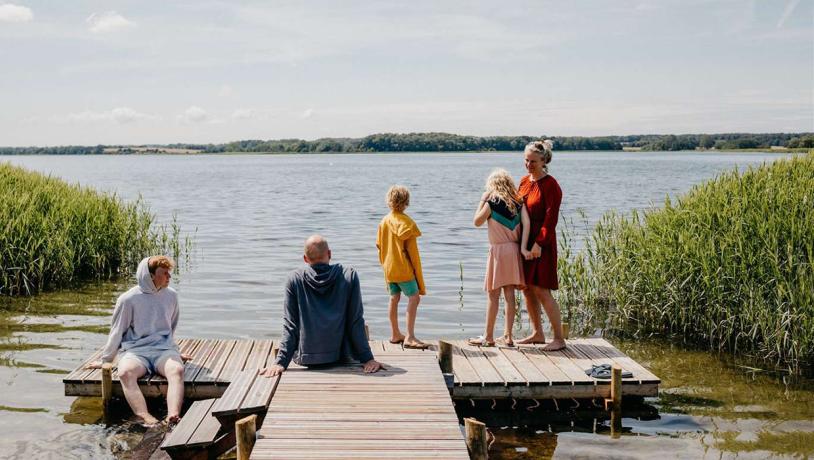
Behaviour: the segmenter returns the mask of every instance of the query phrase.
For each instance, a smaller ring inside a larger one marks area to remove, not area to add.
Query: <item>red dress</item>
[[[534,285],[554,290],[558,289],[556,228],[562,196],[561,188],[555,179],[549,174],[536,181],[531,180],[530,176],[523,177],[520,182],[518,193],[527,208],[530,219],[530,230],[527,250],[530,250],[535,241],[541,248],[541,257],[535,259],[523,261],[525,281],[527,285]]]

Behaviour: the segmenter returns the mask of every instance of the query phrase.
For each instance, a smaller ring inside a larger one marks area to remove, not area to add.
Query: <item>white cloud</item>
[[[200,107],[196,106],[191,106],[185,110],[183,114],[179,116],[179,120],[191,123],[199,123],[204,122],[210,120],[210,115],[207,111]]]
[[[12,4],[2,4],[0,7],[0,22],[28,22],[33,20],[33,13],[31,9],[26,7]]]
[[[305,119],[311,118],[314,114],[314,109],[312,108],[307,108],[300,116],[300,118]]]
[[[88,122],[111,121],[115,122],[119,124],[124,124],[140,120],[149,119],[158,119],[159,117],[152,115],[139,112],[129,107],[118,107],[108,111],[99,112],[91,111],[86,111],[68,114],[66,120],[74,122]]]
[[[86,20],[89,25],[90,32],[95,33],[106,33],[127,28],[136,25],[132,22],[114,11],[107,11],[109,12],[95,13],[91,14]]]

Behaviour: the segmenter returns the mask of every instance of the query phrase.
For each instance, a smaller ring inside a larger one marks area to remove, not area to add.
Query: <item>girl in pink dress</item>
[[[468,340],[471,345],[480,346],[494,346],[495,342],[493,332],[499,305],[500,294],[503,293],[506,309],[504,334],[500,340],[507,346],[514,346],[512,335],[516,308],[515,289],[523,289],[525,285],[523,270],[523,259],[521,255],[519,243],[521,238],[521,213],[522,205],[517,197],[515,184],[508,172],[502,169],[497,169],[488,177],[486,184],[486,189],[477,208],[474,219],[474,225],[478,227],[487,223],[490,246],[485,277],[484,288],[488,295],[488,305],[486,315],[485,335]]]

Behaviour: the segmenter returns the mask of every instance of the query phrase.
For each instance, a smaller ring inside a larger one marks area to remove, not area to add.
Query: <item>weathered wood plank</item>
[[[458,340],[453,344],[460,348],[477,374],[481,385],[505,385],[506,381],[494,368],[490,362],[477,347],[470,346],[466,341]]]

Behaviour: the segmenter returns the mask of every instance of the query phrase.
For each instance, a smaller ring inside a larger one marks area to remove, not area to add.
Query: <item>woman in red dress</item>
[[[524,222],[521,251],[524,258],[523,267],[527,288],[524,293],[532,327],[532,334],[517,342],[523,344],[538,344],[546,343],[542,327],[540,308],[541,304],[551,323],[554,339],[542,349],[546,351],[556,351],[566,347],[563,335],[560,308],[551,291],[558,289],[556,228],[562,196],[561,188],[555,179],[548,174],[548,165],[551,161],[553,141],[548,140],[529,143],[525,148],[525,165],[529,175],[522,178],[517,192],[523,203]]]

